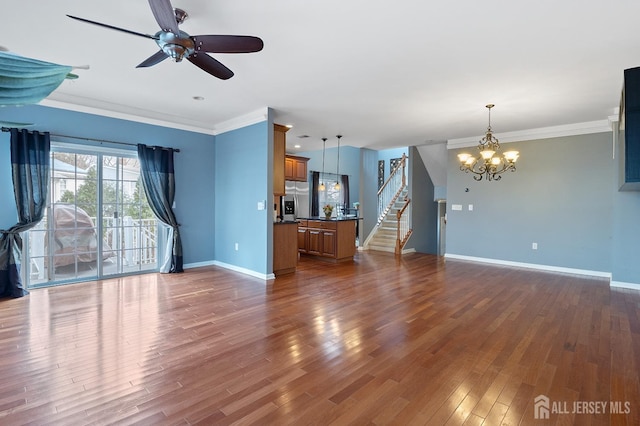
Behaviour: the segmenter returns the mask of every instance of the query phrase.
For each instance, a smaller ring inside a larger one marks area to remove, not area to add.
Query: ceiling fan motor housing
[[[170,57],[176,62],[180,62],[184,58],[188,58],[195,50],[195,43],[188,34],[182,31],[181,30],[179,35],[168,32],[161,31],[156,34],[156,42],[165,54]]]

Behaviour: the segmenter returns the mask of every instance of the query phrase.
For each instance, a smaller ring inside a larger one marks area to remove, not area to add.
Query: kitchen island
[[[320,259],[336,262],[352,261],[356,251],[356,225],[359,218],[355,217],[344,216],[344,217],[333,217],[328,219],[324,217],[320,217],[298,218],[298,250],[301,254],[316,257]]]

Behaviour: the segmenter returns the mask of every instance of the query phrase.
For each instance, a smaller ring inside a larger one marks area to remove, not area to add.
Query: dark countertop
[[[328,219],[324,216],[314,216],[316,217],[299,218],[297,219],[309,220],[330,221],[351,221],[362,220],[363,218],[353,216],[353,217],[350,216],[332,217]]]
[[[293,221],[287,220],[285,221],[281,221],[273,222],[275,226],[276,225],[285,225],[298,224],[298,221]]]

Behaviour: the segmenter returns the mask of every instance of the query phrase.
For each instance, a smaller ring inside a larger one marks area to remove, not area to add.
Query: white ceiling
[[[623,69],[640,65],[640,3],[636,0],[519,0],[460,0],[455,2],[416,0],[383,1],[375,0],[272,0],[172,0],[174,6],[186,10],[190,17],[180,28],[190,34],[235,34],[260,36],[266,47],[256,54],[212,54],[236,73],[227,82],[212,77],[186,61],[177,64],[167,60],[151,68],[135,69],[136,65],[158,50],[154,41],[71,20],[66,13],[152,35],[159,29],[146,0],[89,1],[85,0],[33,1],[0,0],[4,12],[0,29],[0,44],[20,55],[68,65],[90,65],[90,70],[77,70],[79,80],[64,82],[50,98],[56,101],[126,113],[212,132],[217,124],[268,107],[274,108],[277,122],[295,126],[288,134],[288,151],[299,142],[304,150],[319,149],[323,135],[336,142],[335,134],[343,134],[342,144],[376,149],[429,143],[483,134],[487,124],[486,103],[495,103],[491,122],[496,133],[600,120],[612,115],[619,101]],[[204,96],[205,101],[193,101],[192,96]]]

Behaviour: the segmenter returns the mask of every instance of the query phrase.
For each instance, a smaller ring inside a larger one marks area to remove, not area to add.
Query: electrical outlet
[[[239,243],[236,242],[235,245],[235,251],[238,251],[239,249]]]
[[[532,245],[532,250],[537,250],[538,248],[538,244],[535,242],[533,242]]]

